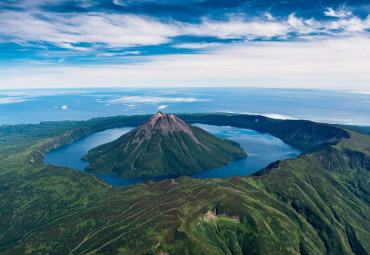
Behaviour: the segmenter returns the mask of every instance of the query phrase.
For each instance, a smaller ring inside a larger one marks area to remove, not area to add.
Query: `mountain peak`
[[[152,118],[157,120],[162,117],[164,117],[169,114],[164,114],[160,111],[159,111],[154,115],[153,114]]]
[[[169,124],[170,124],[169,121],[171,119],[173,120],[175,116],[170,114],[165,114],[160,111],[159,111],[154,115],[152,116],[148,123],[149,123],[149,122],[154,124],[159,121],[166,122]]]
[[[199,143],[197,139],[194,135],[189,125],[174,115],[170,114],[163,114],[163,113],[159,111],[158,113],[153,116],[152,116],[150,120],[137,128],[139,132],[139,130],[146,134],[145,140],[149,138],[146,136],[152,136],[155,132],[153,131],[159,131],[164,135],[170,133],[182,131],[189,135],[194,142]]]
[[[83,159],[89,161],[90,163],[86,170],[102,173],[118,173],[125,177],[133,177],[140,176],[151,177],[172,174],[187,174],[197,172],[201,170],[221,167],[229,163],[234,159],[239,159],[245,157],[245,153],[238,143],[230,140],[219,138],[198,127],[192,126],[174,115],[158,112],[145,123],[139,126],[110,143],[99,146],[91,150]]]

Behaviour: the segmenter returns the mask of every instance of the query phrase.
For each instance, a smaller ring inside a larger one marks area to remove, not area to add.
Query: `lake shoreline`
[[[227,126],[220,126],[195,123],[194,125],[204,129],[217,136],[225,138],[230,138],[238,142],[249,155],[246,159],[234,160],[224,167],[213,169],[204,170],[193,174],[189,174],[188,177],[205,179],[210,178],[223,178],[232,177],[236,175],[246,176],[255,172],[265,167],[274,161],[289,158],[297,157],[301,152],[297,149],[293,148],[274,136],[267,134],[261,134],[252,130]],[[85,137],[78,139],[67,145],[61,146],[46,153],[44,163],[51,164],[62,167],[69,167],[84,173],[91,174],[96,176],[112,186],[126,186],[148,181],[158,182],[167,179],[172,179],[180,177],[182,175],[167,175],[154,178],[146,178],[142,177],[132,178],[123,178],[118,175],[108,175],[95,173],[86,171],[85,168],[89,163],[81,159],[89,150],[97,146],[114,140],[133,128],[125,127],[123,128],[113,128],[93,133]]]

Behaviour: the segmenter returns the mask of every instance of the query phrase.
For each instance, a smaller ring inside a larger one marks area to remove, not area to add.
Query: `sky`
[[[347,90],[362,93],[370,93],[370,4],[369,0],[345,1],[327,0],[283,1],[261,0],[120,0],[0,0],[0,89],[95,87],[254,87],[281,88],[305,88]]]

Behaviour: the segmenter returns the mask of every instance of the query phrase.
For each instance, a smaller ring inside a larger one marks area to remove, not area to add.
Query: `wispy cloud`
[[[157,86],[161,87],[182,86],[236,86],[302,88],[318,88],[369,91],[370,73],[370,52],[368,48],[370,44],[370,38],[363,37],[351,38],[324,38],[317,40],[308,38],[304,41],[282,42],[284,41],[238,43],[227,47],[216,48],[203,54],[172,54],[174,55],[144,57],[143,61],[134,65],[104,65],[72,67],[66,67],[52,66],[41,69],[35,68],[25,72],[21,70],[12,77],[0,76],[0,83],[20,87],[64,87],[68,86],[77,87],[99,87],[103,84],[108,84],[112,87],[117,86],[140,87]],[[173,99],[165,97],[151,97],[125,97],[112,101],[116,103],[144,102],[153,103],[187,101],[192,101],[197,99],[177,97]],[[0,72],[7,72],[4,67]]]
[[[369,71],[370,16],[343,5],[338,8],[333,6],[317,9],[320,13],[310,17],[304,16],[294,8],[285,10],[283,15],[276,15],[273,8],[267,8],[254,15],[242,12],[236,7],[233,12],[223,12],[220,16],[200,14],[179,20],[171,16],[149,15],[144,11],[121,11],[139,5],[143,1],[135,0],[110,2],[110,6],[115,6],[117,11],[108,11],[104,9],[76,11],[93,5],[102,6],[101,2],[92,0],[71,1],[63,7],[51,0],[35,0],[31,1],[8,1],[0,5],[7,7],[0,10],[0,46],[7,50],[12,50],[9,43],[15,48],[10,55],[15,56],[16,67],[7,64],[7,56],[0,69],[0,88],[50,87],[151,86],[246,86],[269,87],[291,87],[348,89],[348,84],[356,86],[356,90],[367,91],[370,78]],[[122,98],[116,102],[170,103],[169,99],[149,98]],[[148,6],[156,6],[156,10],[166,4],[170,7],[179,7],[179,1],[185,7],[185,1],[162,0],[158,1],[146,0]],[[200,0],[192,0],[203,8],[209,2]],[[73,5],[72,11],[64,11],[69,5]],[[24,57],[19,53],[24,50]],[[231,4],[225,0],[223,4]]]
[[[214,37],[220,39],[238,39],[249,40],[262,39],[266,40],[277,37],[281,39],[309,34],[331,35],[346,32],[363,32],[370,28],[370,18],[362,19],[343,9],[335,11],[330,7],[324,12],[326,16],[334,17],[337,19],[318,21],[313,18],[307,19],[298,17],[293,12],[286,18],[275,19],[270,13],[268,17],[263,16],[249,19],[239,15],[231,15],[228,19],[220,21],[205,18],[199,23],[189,23],[170,20],[164,21],[157,18],[140,15],[128,14],[113,14],[96,12],[80,13],[51,13],[34,11],[30,12],[6,11],[0,11],[0,34],[5,40],[25,45],[30,43],[44,48],[46,42],[60,48],[81,51],[87,51],[102,48],[121,48],[151,45],[158,45],[168,43],[176,36]],[[173,47],[180,48],[198,49],[217,45],[216,41],[207,43],[177,43]],[[131,54],[135,55],[139,51],[124,51],[120,53],[104,52],[98,56],[114,56]]]
[[[142,96],[130,96],[126,97],[123,97],[116,99],[109,100],[110,103],[155,103],[174,102],[178,102],[176,103],[182,102],[186,103],[204,101],[209,101],[209,99],[200,99],[191,97],[187,98],[181,97],[162,97]]]
[[[324,10],[324,13],[326,16],[339,18],[343,18],[348,17],[353,15],[352,11],[348,10],[346,10],[344,6],[342,6],[337,10],[332,9],[334,8],[328,7],[327,8],[325,12]]]
[[[268,38],[285,35],[289,32],[290,28],[288,24],[284,21],[282,22],[266,21],[262,20],[250,21],[242,19],[238,17],[232,17],[226,21],[217,21],[206,19],[204,19],[202,23],[198,25],[190,24],[183,24],[182,26],[184,34],[189,34],[199,36],[213,36],[222,39],[251,39],[265,37],[263,38]]]
[[[363,20],[357,17],[353,17],[344,19],[340,19],[337,21],[333,21],[327,24],[327,26],[330,31],[335,30],[343,31],[342,32],[342,33],[347,35],[348,37],[348,33],[357,33],[362,32],[368,29],[370,29],[370,16],[367,16],[367,18]]]
[[[274,119],[290,120],[298,119],[296,118],[280,114],[271,113],[267,113],[265,114],[260,114],[263,116]]]
[[[122,52],[112,52],[102,53],[95,55],[98,57],[110,57],[119,56],[134,55],[138,55],[142,52],[140,51],[124,51]]]
[[[0,12],[0,34],[11,41],[19,43],[36,42],[47,42],[61,48],[80,50],[89,50],[89,47],[77,45],[80,43],[89,43],[94,45],[90,47],[97,47],[97,43],[107,47],[127,47],[145,45],[156,45],[168,42],[168,38],[178,35],[178,28],[174,25],[162,23],[153,18],[134,15],[111,14],[101,13],[70,14],[58,13],[35,13],[8,11]]]
[[[226,113],[237,113],[242,114],[255,115],[259,115],[274,119],[289,120],[297,120],[298,118],[293,117],[285,115],[274,113],[259,113],[243,112],[227,111],[223,111]]]
[[[46,90],[42,89],[32,89],[28,90],[0,90],[0,96],[3,96],[7,98],[20,99],[30,100],[34,98],[41,97],[59,95],[80,94],[84,93],[88,93],[90,92],[85,90],[67,89]]]
[[[295,13],[293,13],[289,15],[287,22],[290,26],[290,28],[300,34],[308,34],[320,31],[322,31],[323,25],[318,22],[314,22],[316,21],[314,19],[304,20],[306,19],[296,17]]]
[[[4,98],[0,98],[0,104],[9,104],[20,103],[26,101],[30,100],[29,99],[21,97],[2,97]]]
[[[223,44],[219,43],[182,43],[180,44],[176,44],[171,47],[177,48],[192,49],[200,49],[214,47],[220,46]]]
[[[168,105],[161,105],[157,107],[158,110],[162,110],[168,107],[166,106]]]

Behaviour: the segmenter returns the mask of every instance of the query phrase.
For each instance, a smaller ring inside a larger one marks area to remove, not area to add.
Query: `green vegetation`
[[[163,175],[178,174],[191,174],[202,170],[223,167],[229,163],[234,159],[240,159],[247,156],[238,143],[229,139],[222,139],[215,136],[200,128],[189,125],[173,115],[163,114],[159,112],[144,124],[125,134],[116,140],[112,142],[99,146],[91,150],[83,158],[91,163],[86,170],[104,174],[119,174],[123,177],[154,177]]]
[[[336,143],[343,138],[349,138],[349,134],[345,130],[333,125],[320,123],[304,120],[289,120],[271,119],[263,116],[253,115],[218,114],[185,114],[177,116],[189,123],[199,123],[215,125],[231,125],[235,127],[255,130],[261,133],[269,133],[279,138],[289,145],[296,147],[307,153],[316,151],[320,149]]]
[[[352,131],[348,131],[336,126],[310,122],[273,120],[259,116],[213,114],[181,115],[185,121],[251,128],[261,132],[267,132],[279,137],[289,144],[298,146],[306,152],[297,158],[278,162],[252,176],[221,179],[193,179],[185,176],[156,183],[150,182],[119,188],[110,187],[92,175],[84,174],[72,169],[43,164],[43,154],[52,148],[69,143],[78,138],[100,130],[117,126],[134,126],[144,123],[149,116],[124,116],[96,119],[78,122],[47,122],[35,125],[0,126],[0,254],[230,254],[370,254],[370,186],[370,136]]]

